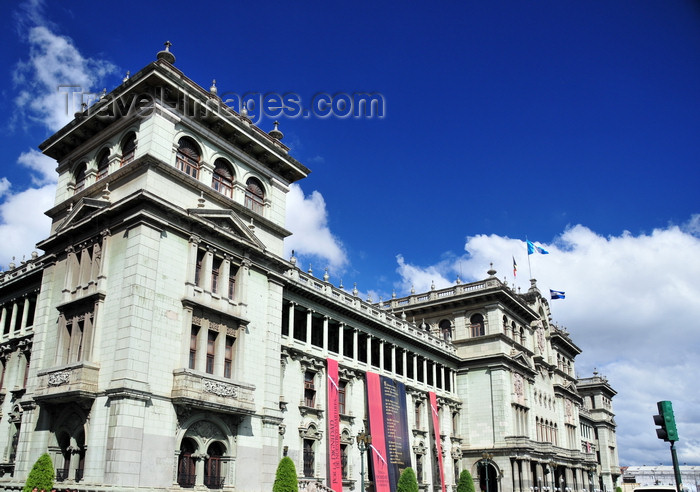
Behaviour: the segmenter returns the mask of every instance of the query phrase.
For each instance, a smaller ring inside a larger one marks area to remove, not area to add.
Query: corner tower
[[[306,176],[310,171],[290,156],[277,128],[268,134],[225,105],[213,87],[206,91],[174,67],[175,58],[168,42],[155,60],[89,107],[84,106],[67,125],[39,146],[43,153],[57,161],[58,184],[54,206],[47,213],[52,221],[50,236],[38,245],[46,252],[30,370],[14,477],[25,478],[37,454],[49,449],[61,482],[96,484],[135,489],[206,486],[210,488],[239,487],[249,471],[275,470],[279,435],[279,326],[282,307],[282,273],[289,267],[281,257],[283,249],[286,193],[290,184]]]

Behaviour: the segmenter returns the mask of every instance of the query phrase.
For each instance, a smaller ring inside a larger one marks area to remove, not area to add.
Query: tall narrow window
[[[197,180],[199,174],[201,153],[196,143],[191,139],[187,137],[184,137],[179,140],[176,156],[176,164],[179,169]]]
[[[221,475],[222,469],[221,465],[224,452],[224,448],[222,444],[217,441],[209,446],[205,460],[204,467],[204,485],[210,489],[221,489],[224,484],[224,479]]]
[[[7,359],[6,358],[2,358],[1,357],[0,362],[1,367],[0,368],[1,372],[0,379],[0,389],[1,391],[4,385],[4,381],[6,372]]]
[[[235,339],[236,338],[227,336],[226,341],[224,361],[224,377],[231,378],[232,374],[232,367],[233,347]]]
[[[120,164],[120,167],[124,166],[128,164],[134,160],[135,151],[136,147],[136,138],[135,134],[131,133],[122,141],[121,148],[122,152],[122,156]]]
[[[197,340],[199,331],[199,327],[195,325],[192,325],[191,330],[190,344],[189,357],[189,369],[195,369],[197,349]]]
[[[76,169],[74,175],[74,179],[75,183],[74,192],[76,194],[83,190],[85,188],[85,184],[87,167],[85,163],[81,163]]]
[[[238,268],[232,264],[230,266],[228,282],[228,298],[233,300],[235,295],[235,289],[236,277],[238,272]]]
[[[219,276],[220,270],[223,260],[220,258],[215,257],[213,261],[211,279],[211,293],[218,293],[219,289]]]
[[[206,366],[206,371],[209,375],[214,373],[214,363],[216,343],[217,333],[218,332],[210,331],[208,333],[207,345]]]
[[[416,429],[421,429],[421,423],[422,405],[420,401],[415,402],[415,410],[414,414],[415,426]]]
[[[340,379],[338,386],[339,410],[339,414],[347,414],[346,403],[346,394],[347,382]]]
[[[214,169],[212,177],[212,188],[222,194],[228,197],[232,197],[233,185],[233,173],[229,164],[224,159],[218,158],[214,164]]]
[[[310,407],[315,407],[315,398],[316,392],[314,383],[315,373],[311,371],[305,371],[304,394],[304,402],[305,406]]]
[[[28,379],[30,362],[30,357],[29,352],[24,352],[25,362],[24,372],[23,383],[22,388],[26,388],[27,383]]]
[[[205,252],[202,250],[198,250],[197,255],[195,274],[195,285],[200,286],[201,286],[201,275],[202,265],[204,258]]]
[[[107,176],[108,172],[109,162],[109,152],[106,148],[98,155],[97,162],[97,180],[100,180]]]
[[[315,459],[314,444],[314,440],[308,439],[304,439],[303,446],[303,469],[305,477],[314,477]]]
[[[341,462],[342,478],[347,479],[349,475],[348,469],[349,459],[348,461],[350,445],[346,444],[341,444]]]
[[[255,178],[249,178],[246,183],[245,198],[245,206],[255,212],[262,215],[264,210],[264,192],[262,184]]]
[[[180,454],[178,458],[178,469],[177,482],[180,487],[187,488],[193,488],[195,484],[196,468],[196,463],[193,455],[196,451],[196,445],[193,440],[189,438],[184,438],[180,447]]]

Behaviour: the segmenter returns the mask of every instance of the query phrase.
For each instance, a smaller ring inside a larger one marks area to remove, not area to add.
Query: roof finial
[[[210,93],[215,96],[217,95],[216,79],[213,79],[212,84],[210,88]]]
[[[157,60],[163,60],[173,65],[175,61],[175,56],[170,52],[170,48],[173,44],[169,41],[164,42],[165,49],[157,53]]]
[[[278,129],[279,123],[278,121],[274,121],[274,128],[269,133],[269,135],[273,138],[277,140],[282,140],[284,136],[284,134]]]

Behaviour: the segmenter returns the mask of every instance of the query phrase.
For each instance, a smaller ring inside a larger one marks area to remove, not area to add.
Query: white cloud
[[[550,255],[533,254],[528,258],[524,241],[495,235],[479,235],[467,238],[464,257],[420,267],[410,265],[400,256],[397,260],[402,287],[412,284],[426,291],[426,283],[433,279],[451,279],[461,270],[466,280],[483,279],[492,261],[498,277],[513,283],[512,262],[514,257],[519,267],[515,283],[523,292],[529,288],[530,268],[541,292],[548,296],[548,289],[566,291],[566,299],[550,301],[554,321],[567,328],[583,352],[577,359],[577,371],[582,377],[590,376],[595,367],[619,393],[613,401],[618,425],[618,447],[622,465],[664,463],[670,459],[667,445],[656,438],[652,417],[656,412],[656,401],[673,400],[681,440],[677,445],[680,462],[697,462],[700,455],[700,404],[696,381],[700,366],[697,350],[700,345],[700,241],[698,237],[700,216],[694,215],[686,224],[658,229],[646,234],[634,235],[626,231],[618,236],[604,237],[581,225],[568,228],[551,243],[541,243]]]
[[[14,99],[16,112],[11,118],[14,122],[33,123],[44,129],[55,131],[69,122],[82,101],[77,97],[73,100],[66,97],[72,93],[59,88],[69,86],[87,93],[96,89],[98,83],[108,75],[115,72],[115,67],[110,62],[83,57],[70,38],[54,33],[49,22],[42,15],[42,1],[32,0],[19,5],[14,15],[21,36],[28,44],[28,57],[17,65],[13,75],[17,94]],[[3,239],[0,243],[0,265],[6,266],[14,256],[19,261],[23,256],[28,258],[37,243],[49,234],[50,220],[43,212],[54,205],[56,176],[55,172],[56,162],[35,150],[31,149],[17,156],[17,164],[28,169],[26,182],[11,182],[5,177],[0,177],[0,235]]]
[[[55,160],[48,157],[36,150],[31,149],[26,152],[24,152],[18,157],[17,162],[35,172],[31,174],[31,180],[34,185],[42,186],[51,183],[55,183],[57,178],[55,170],[57,164]]]
[[[331,232],[328,226],[326,206],[322,194],[315,190],[307,197],[298,184],[291,184],[286,203],[287,210],[286,227],[294,234],[285,240],[285,255],[289,257],[293,249],[300,261],[306,261],[319,263],[316,271],[328,267],[334,275],[341,273],[343,268],[347,263],[347,256],[342,244]]]
[[[108,61],[83,57],[70,38],[54,34],[45,24],[29,28],[27,39],[29,46],[29,57],[18,64],[14,74],[14,81],[18,91],[15,101],[17,111],[16,120],[35,122],[53,131],[58,130],[71,120],[83,101],[90,103],[97,95],[89,96],[90,92],[96,90],[96,85],[108,75],[116,72],[116,67]]]
[[[55,194],[55,184],[49,184],[39,188],[31,188],[16,194],[9,195],[0,205],[0,235],[3,239],[0,243],[0,263],[5,269],[13,257],[20,261],[24,257],[29,258],[32,251],[34,251],[36,242],[48,236],[51,222],[49,218],[42,213],[53,205]]]

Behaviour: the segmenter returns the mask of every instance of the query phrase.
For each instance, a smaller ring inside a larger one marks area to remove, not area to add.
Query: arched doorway
[[[481,492],[499,492],[498,487],[498,471],[494,465],[490,462],[484,462],[483,460],[479,462],[479,484]]]

